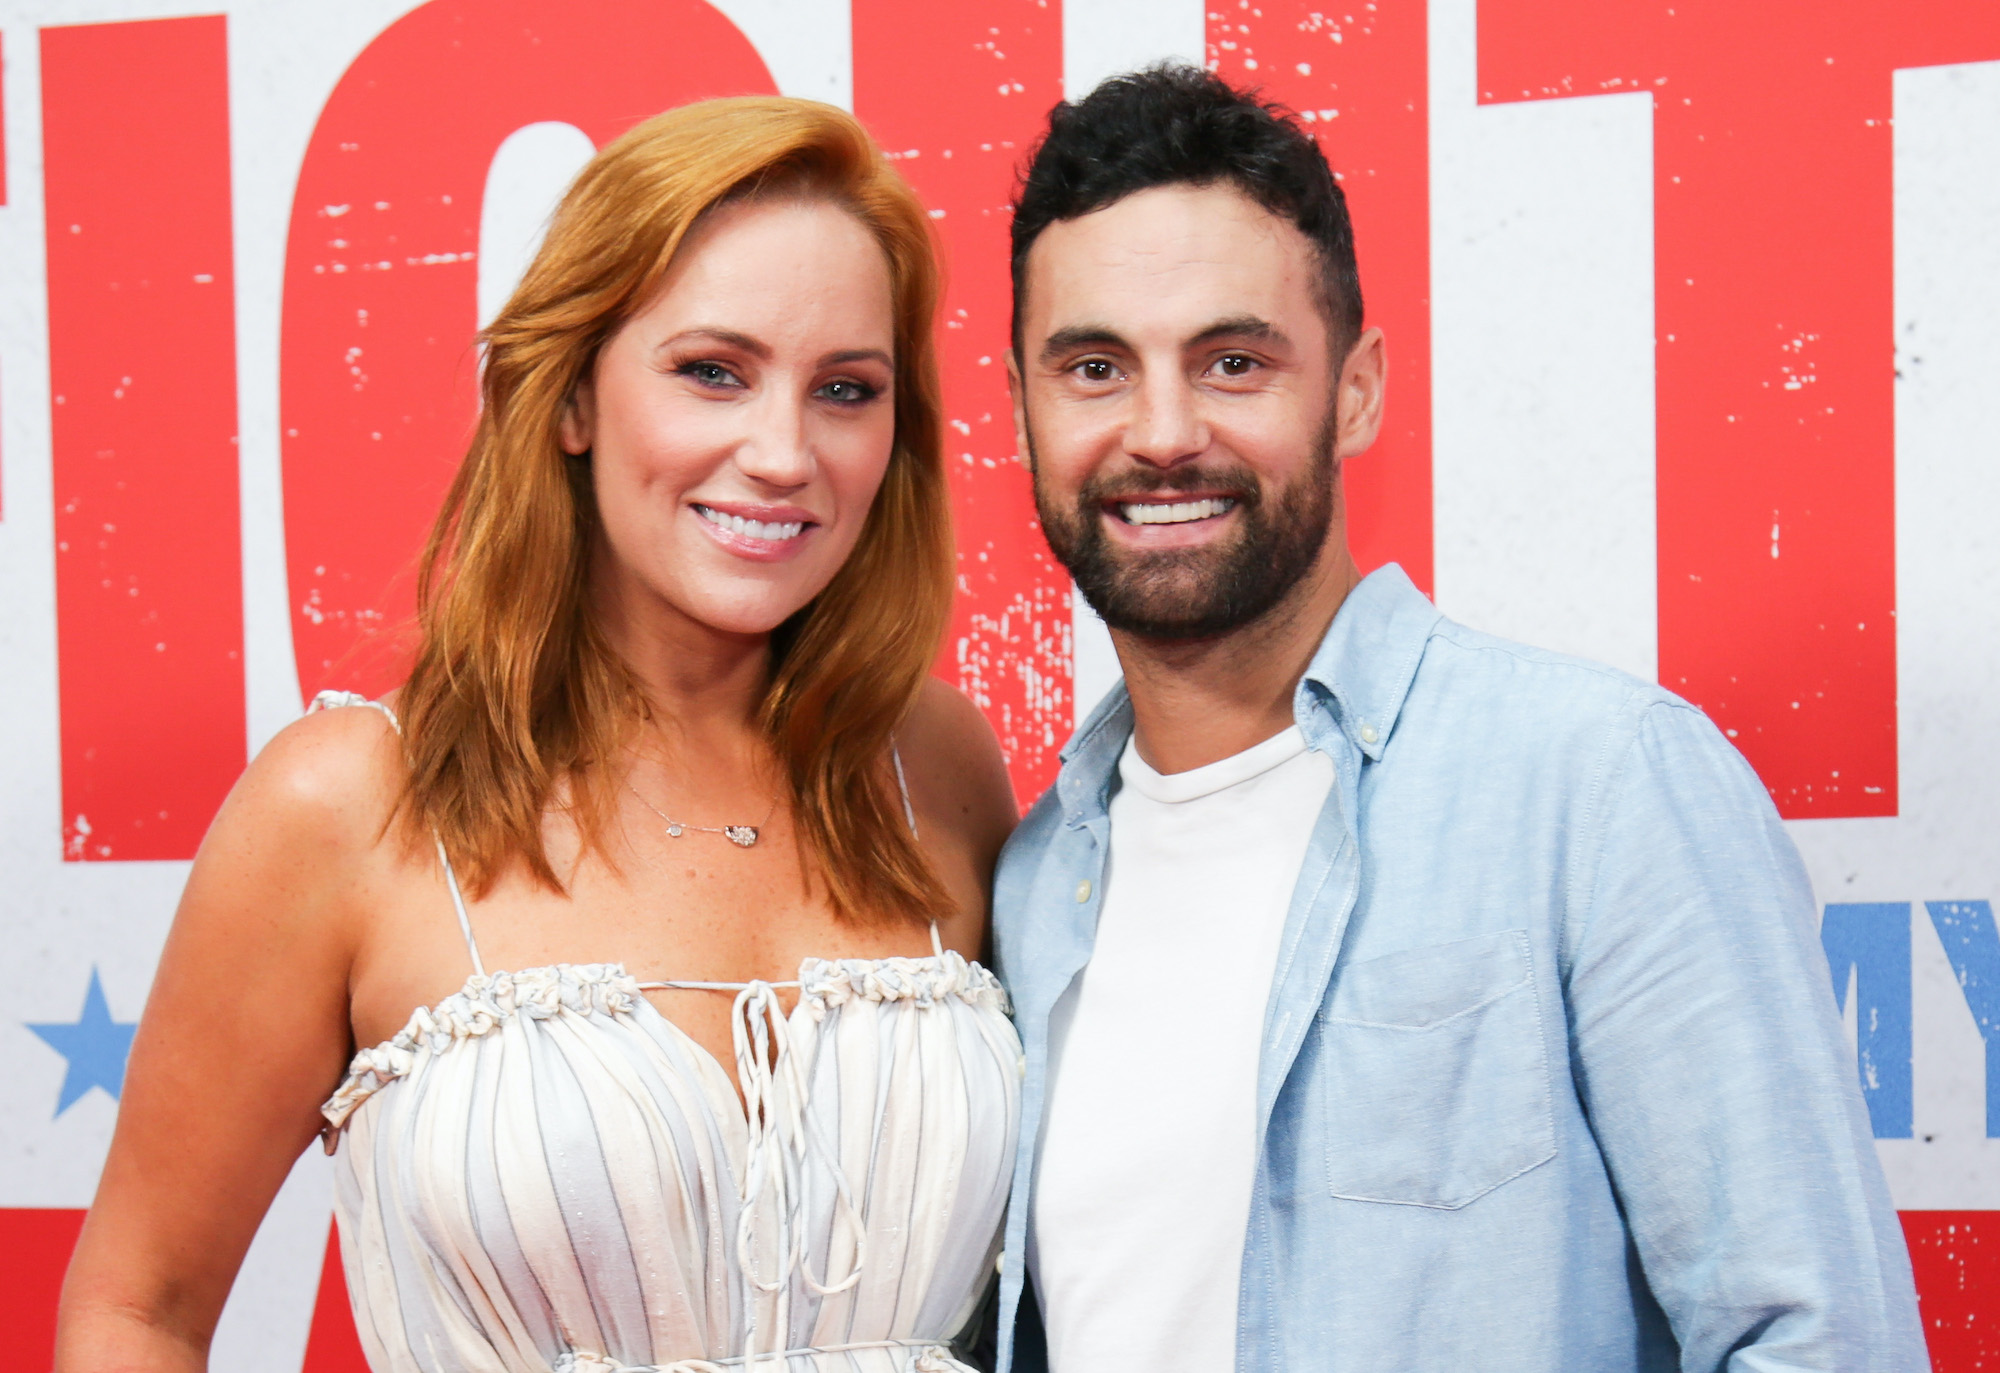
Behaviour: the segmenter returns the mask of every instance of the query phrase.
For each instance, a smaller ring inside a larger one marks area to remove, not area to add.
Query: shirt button
[[[1078,904],[1085,903],[1090,899],[1092,891],[1092,882],[1088,879],[1084,879],[1076,886],[1075,899]]]
[[[1372,745],[1377,742],[1379,735],[1377,730],[1373,725],[1363,724],[1360,730],[1360,737],[1363,743]]]

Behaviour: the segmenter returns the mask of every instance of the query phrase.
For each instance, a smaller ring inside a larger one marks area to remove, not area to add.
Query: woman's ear
[[[560,419],[559,440],[565,452],[572,456],[583,456],[590,451],[594,443],[595,409],[593,380],[587,375],[578,381],[569,399],[565,402]]]

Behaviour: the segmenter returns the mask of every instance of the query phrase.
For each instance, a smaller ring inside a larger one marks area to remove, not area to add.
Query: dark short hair
[[[1164,63],[1106,79],[1080,101],[1059,103],[1050,111],[1048,131],[1032,155],[1018,189],[1011,227],[1013,341],[1018,349],[1027,257],[1035,241],[1050,224],[1082,217],[1142,190],[1163,186],[1229,184],[1296,227],[1316,247],[1322,270],[1321,306],[1337,347],[1358,338],[1363,323],[1363,303],[1346,200],[1322,152],[1287,109],[1234,89],[1212,73],[1190,65]]]

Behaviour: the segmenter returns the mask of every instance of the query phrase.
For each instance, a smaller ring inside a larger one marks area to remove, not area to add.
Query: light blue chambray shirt
[[[1341,608],[1294,697],[1294,715],[1310,745],[1331,755],[1337,774],[1295,885],[1267,1010],[1258,1084],[1260,1150],[1241,1269],[1236,1368],[1242,1373],[1838,1369],[1927,1369],[1909,1264],[1833,1002],[1807,877],[1762,785],[1699,710],[1621,672],[1479,635],[1442,617],[1393,564],[1364,579]],[[1000,1369],[1041,1373],[1036,1339],[1015,1340],[1047,1073],[1048,1013],[1091,953],[1109,836],[1108,801],[1133,718],[1122,687],[1076,732],[1060,775],[1007,845],[996,881],[995,945],[1026,1052],[1021,1135],[1002,1266]],[[1157,989],[1161,1017],[1203,1014],[1202,968]]]

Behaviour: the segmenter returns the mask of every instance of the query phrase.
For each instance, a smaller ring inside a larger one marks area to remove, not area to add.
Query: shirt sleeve
[[[1596,852],[1580,903],[1584,919],[1565,978],[1575,1078],[1650,1285],[1680,1343],[1684,1370],[1928,1369],[1907,1251],[1883,1178],[1818,938],[1816,905],[1800,860],[1760,782],[1736,750],[1691,706],[1663,700],[1647,708],[1603,795]]]

